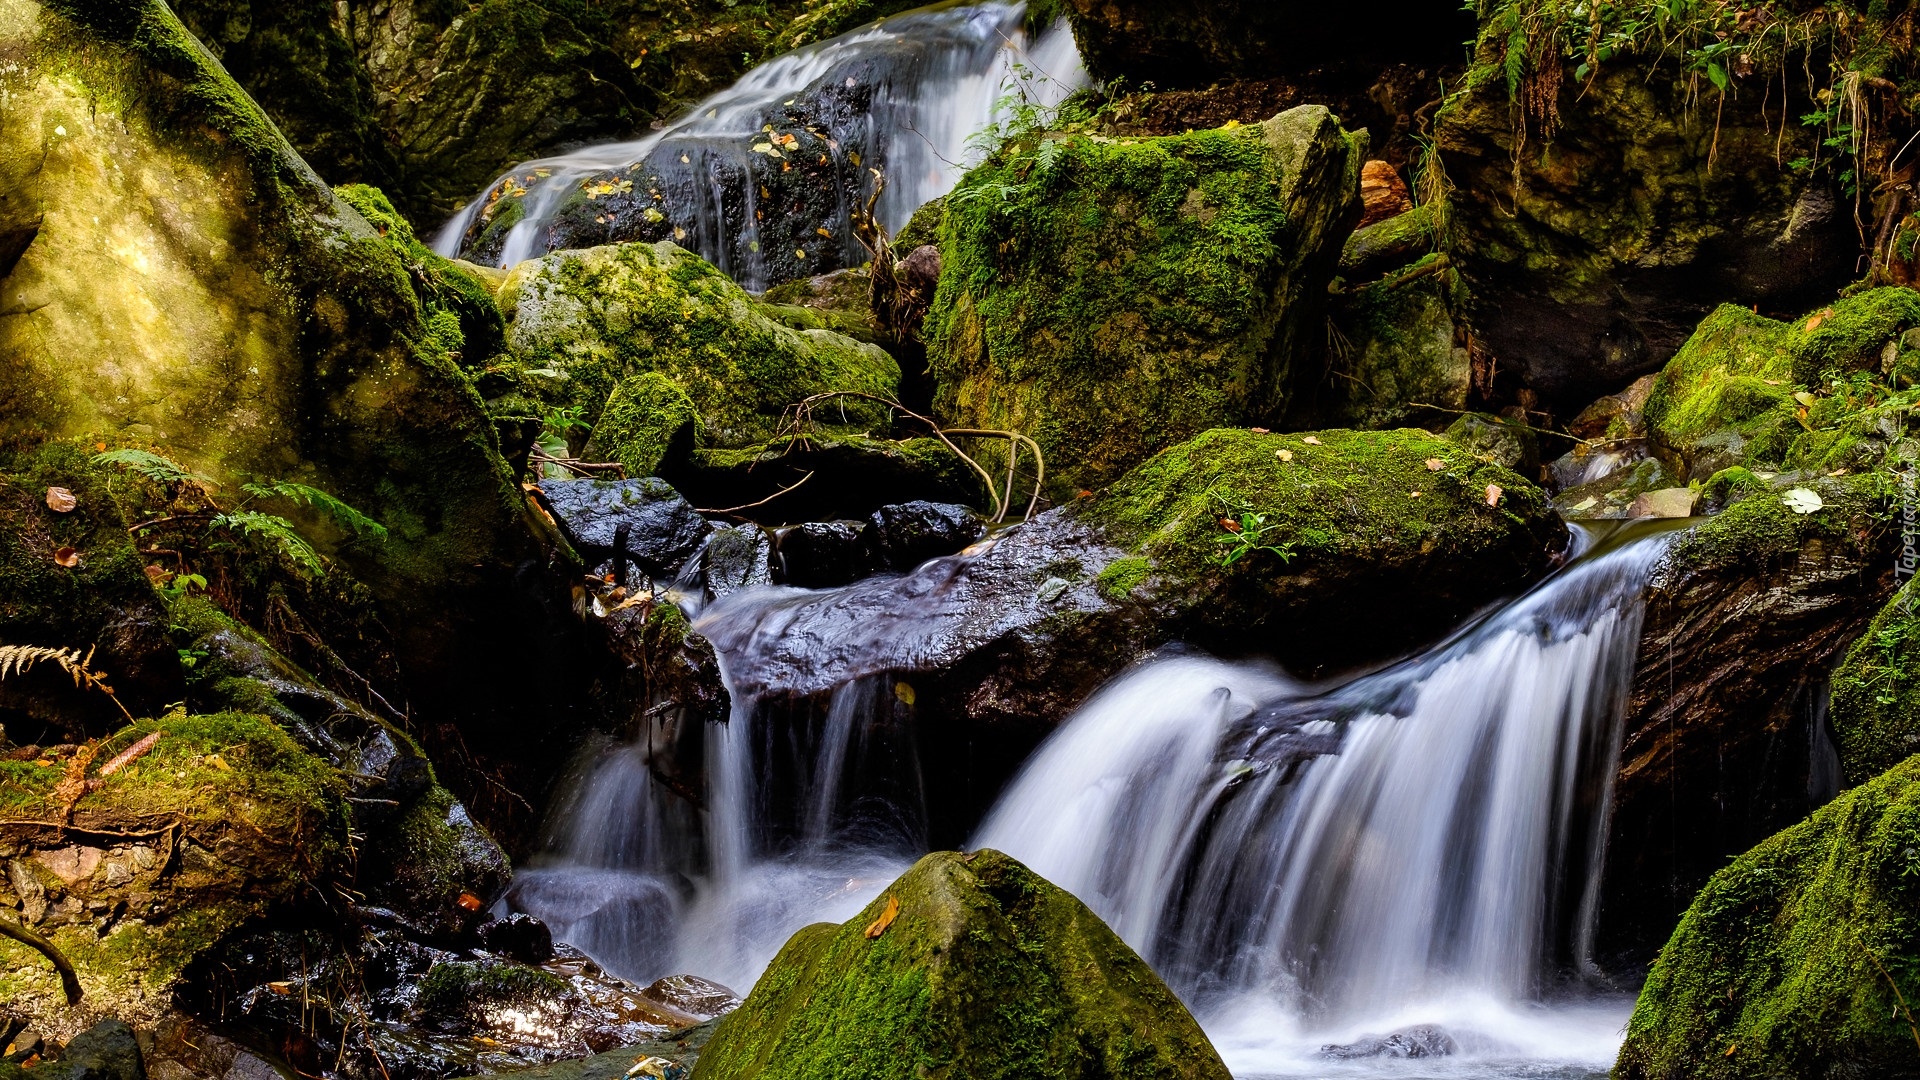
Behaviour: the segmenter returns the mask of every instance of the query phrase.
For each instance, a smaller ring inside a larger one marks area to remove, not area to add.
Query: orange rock
[[[1364,227],[1395,216],[1411,209],[1413,204],[1408,187],[1391,164],[1383,160],[1376,159],[1364,162],[1359,186],[1363,207],[1363,215],[1358,227]]]

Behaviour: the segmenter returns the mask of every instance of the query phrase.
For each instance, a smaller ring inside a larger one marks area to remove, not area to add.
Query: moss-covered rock
[[[1057,1076],[1062,1077],[1227,1078],[1227,1071],[1186,1009],[1144,962],[1079,901],[1000,852],[988,850],[966,855],[946,851],[926,856],[851,922],[808,926],[789,941],[740,1009],[723,1019],[696,1066],[695,1077],[733,1080],[859,1076],[872,1078]]]
[[[1474,65],[1437,117],[1438,160],[1452,186],[1447,212],[1447,250],[1472,293],[1471,322],[1500,364],[1557,407],[1570,410],[1664,364],[1712,307],[1724,302],[1770,310],[1804,308],[1854,277],[1857,237],[1850,209],[1824,175],[1784,163],[1819,156],[1818,129],[1781,121],[1823,108],[1807,98],[1807,83],[1771,73],[1772,97],[1758,84],[1723,95],[1701,92],[1703,71],[1683,69],[1664,45],[1646,45],[1654,36],[1623,33],[1590,75],[1571,77],[1602,28],[1521,2],[1485,3]]]
[[[1385,428],[1440,420],[1465,408],[1472,388],[1472,367],[1468,349],[1459,343],[1453,311],[1458,279],[1441,256],[1431,255],[1335,298],[1331,324],[1339,333],[1317,386],[1298,388],[1288,414],[1287,427],[1334,426]]]
[[[1914,610],[1914,586],[1910,583],[1889,600],[1848,651],[1832,675],[1828,722],[1839,757],[1844,780],[1861,784],[1920,751],[1920,618]]]
[[[652,476],[666,463],[686,459],[697,441],[701,418],[699,410],[682,386],[666,373],[647,370],[619,381],[601,410],[585,452],[596,461],[618,461],[631,477]]]
[[[170,990],[187,965],[252,916],[347,878],[351,864],[345,782],[336,770],[304,750],[264,717],[242,713],[180,714],[131,724],[94,749],[90,765],[74,754],[0,762],[0,828],[0,900],[55,943],[76,965],[90,1006],[134,1020],[150,1020],[166,1007]],[[53,972],[35,953],[11,941],[0,941],[0,998],[56,1031],[72,1023]],[[74,801],[69,822],[57,786],[75,772],[99,781]],[[157,732],[150,750],[130,764],[102,777],[109,758]]]
[[[1298,362],[1323,344],[1326,287],[1347,228],[1358,216],[1357,179],[1365,148],[1323,108],[1302,106],[1263,123],[1149,139],[1110,139],[1087,135],[1027,136],[1001,149],[948,196],[939,232],[944,271],[924,329],[941,418],[957,426],[1023,431],[1037,439],[1058,491],[1107,483],[1157,450],[1219,424],[1271,422],[1285,408]]]
[[[615,390],[626,379],[652,372],[671,380],[698,411],[701,443],[737,447],[778,434],[785,410],[812,394],[840,390],[890,397],[897,391],[899,368],[884,351],[823,330],[795,331],[768,318],[745,292],[705,261],[667,242],[559,252],[518,266],[499,292],[499,303],[509,316],[509,344],[522,362],[549,373],[554,401],[578,409],[587,423],[597,423]],[[662,391],[626,398],[614,424],[621,433],[654,431],[667,420],[658,418]],[[888,425],[884,410],[867,401],[847,400],[843,422],[854,430]],[[844,414],[836,402],[830,414],[837,419]],[[647,454],[636,447],[636,461]]]
[[[1614,1075],[1621,1080],[1665,1080],[1776,1076],[1920,1076],[1910,1004],[1920,996],[1920,951],[1914,932],[1920,908],[1920,756],[1835,800],[1805,821],[1770,838],[1714,875],[1694,900],[1655,963],[1640,995]]]

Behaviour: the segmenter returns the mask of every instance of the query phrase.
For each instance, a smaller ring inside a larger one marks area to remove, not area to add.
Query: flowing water
[[[850,227],[850,212],[870,194],[876,169],[886,180],[875,215],[889,231],[898,231],[920,206],[953,188],[973,152],[969,140],[1005,117],[1009,97],[1024,95],[1036,106],[1050,106],[1086,82],[1070,32],[1062,23],[1030,40],[1023,3],[946,4],[909,12],[769,61],[654,134],[519,165],[448,222],[433,243],[437,251],[506,267],[553,250],[615,241],[671,239],[697,253],[750,289],[866,261]]]
[[[1176,654],[1135,666],[1082,705],[1034,755],[980,826],[971,846],[1005,849],[1090,904],[1182,993],[1238,1077],[1590,1077],[1610,1064],[1631,1002],[1598,989],[1588,957],[1619,726],[1639,635],[1640,595],[1665,539],[1640,527],[1596,543],[1538,588],[1417,657],[1332,687],[1302,685],[1269,665]],[[707,809],[698,815],[652,779],[643,744],[590,748],[568,797],[557,806],[549,856],[517,878],[512,899],[619,973],[642,981],[683,969],[747,989],[790,933],[809,922],[847,920],[924,851],[924,808],[910,716],[883,675],[849,679],[816,711],[737,694],[731,720],[706,731]],[[697,625],[724,646],[730,685],[744,685],[787,612],[844,592],[763,588],[734,594],[700,612]],[[1458,1048],[1446,1058],[1329,1060],[1321,1050],[1417,1025],[1438,1025]]]

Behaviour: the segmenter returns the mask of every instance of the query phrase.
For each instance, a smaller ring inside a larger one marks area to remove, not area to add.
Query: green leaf
[[[324,563],[318,553],[295,529],[291,522],[278,516],[252,511],[237,510],[215,516],[209,523],[210,528],[222,529],[271,542],[299,568],[311,574],[318,574],[324,570]]]
[[[1715,87],[1724,94],[1730,86],[1730,79],[1725,69],[1718,62],[1709,62],[1706,69],[1708,77]]]
[[[214,486],[211,478],[191,471],[174,461],[161,455],[138,449],[120,449],[97,454],[92,458],[93,464],[118,466],[163,484],[192,482],[205,487]]]

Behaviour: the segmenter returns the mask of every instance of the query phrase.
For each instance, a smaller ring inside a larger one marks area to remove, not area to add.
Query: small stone
[[[1630,505],[1626,515],[1629,519],[1642,518],[1683,518],[1691,516],[1698,496],[1689,488],[1674,487],[1645,492],[1636,497]]]

